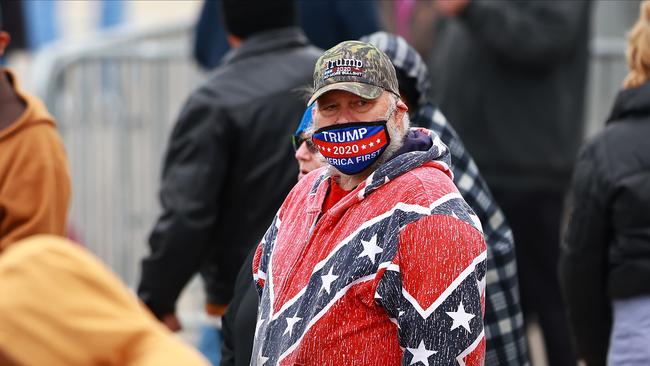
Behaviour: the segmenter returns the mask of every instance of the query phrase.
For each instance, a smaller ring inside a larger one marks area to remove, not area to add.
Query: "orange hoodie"
[[[66,219],[70,196],[70,178],[64,146],[56,130],[55,122],[40,100],[21,91],[14,76],[7,69],[0,69],[8,76],[18,96],[26,102],[26,108],[18,120],[0,131],[0,252],[13,242],[35,234],[51,234],[64,235]]]
[[[153,316],[112,272],[86,250],[65,239],[49,235],[39,235],[14,243],[0,254],[0,365],[41,366],[208,366],[208,362],[195,350],[178,339],[156,320]]]

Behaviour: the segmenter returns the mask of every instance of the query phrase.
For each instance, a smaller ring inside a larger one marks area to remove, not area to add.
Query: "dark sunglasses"
[[[303,142],[306,143],[308,150],[312,153],[316,153],[319,151],[318,149],[313,142],[312,143],[311,137],[304,137],[293,135],[292,136],[292,142],[295,152],[299,149]]]

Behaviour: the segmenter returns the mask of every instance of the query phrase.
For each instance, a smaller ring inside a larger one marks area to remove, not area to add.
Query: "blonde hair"
[[[626,55],[629,71],[623,83],[624,89],[637,87],[646,82],[650,77],[650,0],[644,0],[640,5],[640,10],[639,17],[633,27],[629,32],[627,36],[628,40],[628,45]]]

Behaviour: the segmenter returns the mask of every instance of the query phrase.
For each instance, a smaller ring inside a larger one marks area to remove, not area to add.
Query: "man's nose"
[[[311,155],[308,150],[307,143],[303,141],[295,153],[295,158],[296,160],[305,161],[310,159]]]
[[[355,122],[354,115],[350,109],[348,108],[342,108],[340,112],[338,114],[335,123],[338,124],[353,122]]]

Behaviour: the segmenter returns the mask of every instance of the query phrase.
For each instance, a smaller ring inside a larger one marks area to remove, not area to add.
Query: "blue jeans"
[[[206,324],[201,327],[200,331],[200,335],[197,346],[198,350],[215,366],[219,366],[221,358],[221,353],[222,331],[211,324]]]
[[[608,354],[608,365],[613,366],[645,366],[650,365],[650,296],[643,296],[626,299],[613,300],[613,322],[609,353]]]

